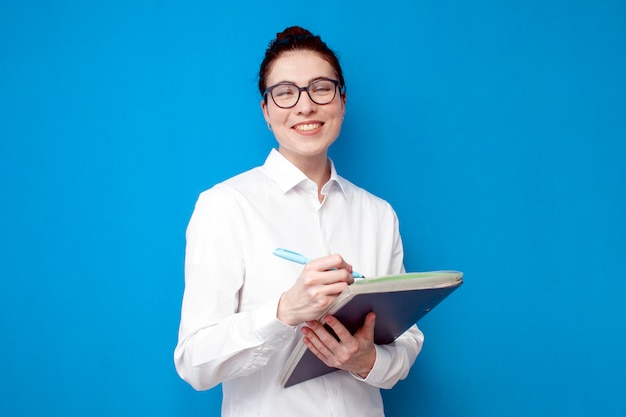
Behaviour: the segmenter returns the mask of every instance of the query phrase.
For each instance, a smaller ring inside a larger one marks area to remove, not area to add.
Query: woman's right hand
[[[288,325],[295,326],[307,321],[317,319],[328,307],[332,302],[346,287],[354,282],[352,275],[352,266],[346,262],[340,255],[334,254],[312,260],[304,266],[303,270],[293,286],[281,295],[277,311],[277,318]]]

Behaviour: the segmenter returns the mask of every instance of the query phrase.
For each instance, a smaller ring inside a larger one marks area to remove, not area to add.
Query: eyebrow
[[[323,80],[334,80],[334,78],[332,78],[324,76],[320,76],[310,79],[307,83],[307,85],[309,85],[314,82],[316,81]],[[297,86],[298,85],[297,83],[293,81],[283,80],[284,81],[280,81],[272,85],[285,84],[292,84]]]

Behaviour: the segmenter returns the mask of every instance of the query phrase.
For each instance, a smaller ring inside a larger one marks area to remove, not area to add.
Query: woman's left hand
[[[338,341],[319,321],[310,321],[301,329],[304,336],[303,341],[309,350],[313,353],[328,366],[352,372],[362,378],[366,378],[373,366],[376,358],[376,352],[373,340],[375,319],[375,314],[371,312],[366,316],[363,326],[352,335],[334,316],[327,316],[322,320],[332,329],[339,339]]]

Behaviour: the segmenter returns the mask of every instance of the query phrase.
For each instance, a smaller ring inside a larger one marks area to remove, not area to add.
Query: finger
[[[335,350],[341,341],[333,332],[332,327],[330,331],[324,324],[323,324],[318,321],[314,321],[316,322],[307,323],[311,332],[315,333],[315,338],[320,342],[315,344],[322,350],[328,349],[331,350]],[[312,339],[314,343],[317,340]]]
[[[334,282],[324,285],[320,290],[320,294],[328,296],[336,296],[343,292],[350,284],[349,282],[345,281],[337,281],[339,282]]]
[[[376,316],[375,312],[371,312],[366,315],[363,326],[355,333],[354,337],[362,337],[368,340],[373,340],[374,336]]]
[[[352,276],[352,266],[346,262],[340,255],[334,254],[312,260],[304,267],[313,270],[326,273],[323,279],[326,284],[335,282],[344,281],[349,284],[353,283],[354,280]]]
[[[322,270],[341,269],[345,269],[346,263],[344,259],[340,255],[336,254],[332,254],[330,255],[324,256],[317,259],[311,262],[317,262],[322,269]]]
[[[354,278],[352,276],[347,270],[343,269],[344,270],[318,271],[307,271],[306,275],[303,275],[304,279],[303,283],[306,287],[325,286],[332,286],[336,284],[340,284],[340,287],[338,291],[336,286],[328,289],[333,289],[333,293],[341,292],[346,287],[354,282]]]
[[[318,358],[326,365],[329,367],[335,367],[333,362],[317,348],[315,344],[314,344],[309,340],[305,337],[303,340],[307,348],[308,349]]]
[[[324,342],[320,339],[320,335],[315,330],[311,328],[303,327],[302,332],[304,335],[303,341],[309,350],[325,362],[330,363],[329,359],[332,354],[332,352]],[[322,332],[327,332],[322,326],[318,326],[318,330]]]
[[[341,341],[345,341],[349,339],[352,335],[346,327],[337,319],[333,315],[329,315],[324,317],[324,323],[328,325],[333,331],[339,339]]]

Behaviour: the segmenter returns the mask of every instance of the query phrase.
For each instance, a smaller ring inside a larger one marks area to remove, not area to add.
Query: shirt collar
[[[292,189],[304,181],[308,180],[307,176],[275,149],[272,149],[263,166],[269,177],[277,183],[283,193],[285,193]],[[329,158],[331,173],[328,183],[324,186],[322,191],[326,192],[334,183],[338,185],[340,190],[345,194],[345,188],[344,179],[337,174],[333,161]]]

